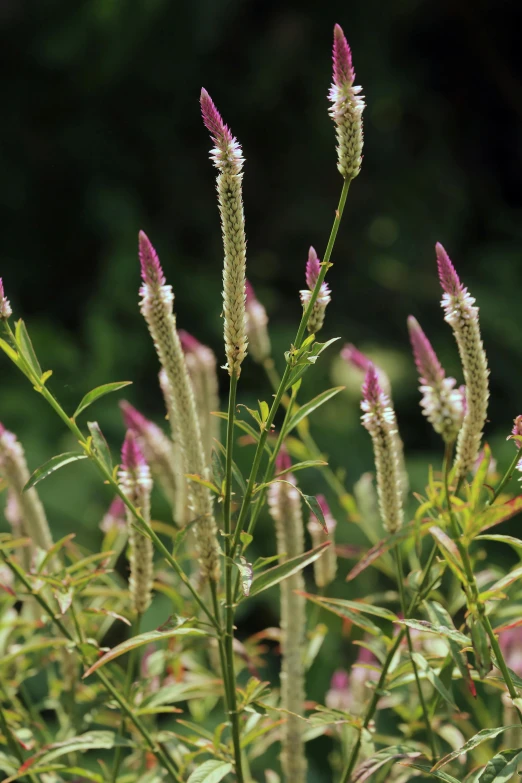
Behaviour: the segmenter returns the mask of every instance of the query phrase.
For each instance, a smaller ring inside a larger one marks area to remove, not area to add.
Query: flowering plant
[[[308,418],[344,389],[336,386],[303,403],[308,374],[335,341],[317,342],[333,292],[325,281],[351,183],[361,173],[364,107],[344,32],[335,25],[330,97],[342,191],[323,260],[310,246],[301,293],[302,318],[279,375],[271,347],[266,311],[247,279],[246,235],[242,191],[244,153],[205,89],[201,93],[202,119],[212,138],[224,254],[223,279],[224,344],[229,385],[228,411],[219,411],[216,356],[193,336],[177,327],[173,291],[149,237],[139,233],[140,308],[156,352],[169,432],[124,401],[120,402],[126,431],[118,466],[97,421],[81,427],[81,415],[104,395],[122,390],[128,382],[110,382],[87,393],[70,416],[50,388],[51,371],[42,371],[23,320],[11,325],[12,309],[0,279],[1,349],[52,408],[75,439],[75,450],[54,456],[31,474],[18,437],[0,424],[0,474],[10,532],[0,535],[2,625],[0,636],[0,763],[5,782],[66,780],[218,783],[222,780],[306,783],[309,765],[308,744],[323,736],[330,744],[328,780],[347,782],[423,779],[507,783],[522,764],[522,676],[517,591],[522,567],[503,573],[480,565],[485,540],[522,550],[520,539],[489,531],[522,510],[522,495],[510,496],[505,489],[522,462],[522,417],[515,418],[513,461],[499,478],[488,446],[482,443],[489,396],[487,361],[479,326],[479,310],[440,243],[436,249],[444,316],[455,335],[465,384],[448,377],[414,315],[407,322],[420,383],[422,411],[443,442],[441,467],[432,469],[414,512],[390,380],[384,371],[351,344],[340,354],[361,381],[362,423],[372,438],[375,474],[355,478],[352,496],[310,435]],[[74,543],[74,532],[57,541],[36,486],[69,463],[89,459],[114,496],[102,521],[102,551],[91,553]],[[359,653],[350,671],[332,664],[331,686],[320,703],[306,701],[306,676],[329,632],[322,619],[339,616]],[[280,602],[280,626],[239,639],[236,621],[241,606],[274,587]],[[237,403],[240,377],[249,355],[265,369],[274,397],[243,413]],[[347,520],[360,525],[370,544],[345,577],[341,558],[355,552],[334,542]],[[350,599],[352,582],[372,566],[394,583],[394,590]],[[274,524],[276,548],[267,558],[250,558],[257,524],[264,509]],[[330,496],[307,496],[298,485],[300,471],[321,471]],[[141,621],[158,595],[172,605],[159,629],[144,632]],[[246,478],[234,459],[239,435],[256,449]],[[159,521],[151,517],[151,496],[156,486],[165,495],[172,516]],[[42,693],[36,703],[29,697],[25,681],[40,669],[47,673]],[[280,680],[258,674],[272,657],[270,642],[278,642]],[[120,643],[111,641],[120,622],[131,628]],[[121,574],[116,564],[128,552],[128,568]],[[220,419],[226,423],[225,443],[219,440]]]

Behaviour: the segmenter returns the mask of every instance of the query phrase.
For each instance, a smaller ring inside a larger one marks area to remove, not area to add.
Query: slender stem
[[[152,752],[177,782],[181,780],[167,751],[155,743],[152,737],[140,719],[134,712],[131,706],[112,684],[103,671],[99,669],[95,673],[106,689],[116,701],[144,739]],[[40,593],[33,590],[22,569],[8,556],[0,549],[0,557],[7,566],[25,587],[29,594],[33,596],[42,607],[50,619],[60,631],[62,635],[73,644],[84,666],[88,667],[90,665],[79,644],[45,598]]]
[[[124,691],[125,698],[129,701],[136,666],[137,650],[135,647],[128,655],[126,677]],[[123,757],[123,746],[117,746],[115,754],[112,775],[112,783],[116,783]],[[134,620],[133,626],[131,630],[131,637],[139,635],[141,622],[142,613],[137,613]],[[124,716],[122,716],[120,727],[120,736],[125,737],[126,723]]]
[[[225,689],[228,693],[226,701],[228,713],[230,718],[235,760],[235,770],[238,783],[243,783],[244,779],[243,774],[240,735],[240,723],[237,702],[233,644],[234,638],[234,618],[233,581],[232,570],[234,562],[235,547],[231,547],[231,529],[232,468],[233,458],[234,434],[234,425],[238,379],[235,373],[231,376],[230,382],[226,446],[225,490],[224,503],[225,561],[225,633],[222,666]]]
[[[418,672],[418,668],[413,657],[414,653],[410,630],[406,625],[406,633],[407,643],[416,683],[418,693],[427,733],[433,762],[435,761],[437,753],[435,740],[431,725],[430,718],[422,689]],[[394,555],[396,566],[401,608],[403,615],[407,620],[407,613],[406,600],[404,586],[404,577],[400,545],[394,546]]]
[[[518,463],[522,457],[522,445],[518,450],[509,467],[505,474],[495,490],[493,496],[486,505],[493,505],[493,504],[500,494],[505,486],[511,479],[515,471],[516,467]]]

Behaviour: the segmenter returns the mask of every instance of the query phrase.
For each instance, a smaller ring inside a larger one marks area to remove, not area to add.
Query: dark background
[[[405,317],[412,312],[426,329],[448,372],[461,380],[456,347],[440,310],[434,243],[441,240],[480,306],[482,330],[492,372],[490,418],[486,436],[504,467],[514,448],[505,442],[513,417],[521,412],[520,258],[522,243],[522,65],[520,55],[522,4],[497,0],[393,0],[272,2],[116,0],[0,0],[0,68],[3,78],[0,131],[1,227],[0,272],[17,317],[25,317],[43,367],[54,369],[51,387],[69,411],[91,387],[113,380],[134,380],[128,397],[159,422],[163,415],[156,379],[157,361],[138,309],[137,232],[143,227],[157,247],[175,293],[179,324],[213,347],[223,364],[220,312],[221,241],[208,138],[199,116],[198,93],[204,84],[242,145],[246,159],[244,189],[248,244],[248,275],[268,310],[278,365],[297,328],[308,245],[324,252],[342,182],[336,170],[334,130],[327,113],[332,26],[339,21],[351,43],[357,77],[367,101],[363,171],[350,192],[329,275],[333,295],[323,336],[340,336],[373,353],[389,371],[414,489],[421,489],[428,464],[440,465],[441,445],[420,413],[416,378],[408,347]],[[31,468],[74,445],[57,419],[4,358],[0,362],[0,420],[23,439]],[[97,525],[110,497],[90,468],[83,463],[69,467],[40,486],[56,538],[74,529],[82,543],[98,546]],[[370,441],[359,424],[358,387],[351,387],[312,419],[313,434],[351,486],[361,473],[372,468]],[[302,400],[345,378],[335,345],[303,383]],[[116,452],[124,434],[115,398],[107,398],[92,409]],[[248,403],[269,398],[270,390],[261,370],[248,360],[241,378],[240,401]],[[340,521],[340,540],[363,540],[329,497]],[[317,674],[316,698],[321,699],[335,662],[328,661]],[[268,607],[260,619],[244,618],[244,632],[274,620]],[[325,490],[321,478],[309,471],[301,481],[312,492]],[[247,470],[251,449],[238,457]],[[227,391],[227,376],[221,373],[223,399]]]

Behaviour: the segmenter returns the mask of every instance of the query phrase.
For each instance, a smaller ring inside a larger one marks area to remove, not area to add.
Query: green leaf
[[[97,455],[101,459],[108,471],[112,474],[113,468],[111,452],[99,425],[97,422],[88,422],[87,426],[92,437],[92,442]]]
[[[443,781],[446,783],[461,783],[461,781],[457,779],[445,772],[441,771],[432,771],[429,766],[413,764],[404,765],[409,769],[414,769],[420,771],[425,775],[433,777]]]
[[[509,535],[487,534],[476,536],[475,540],[488,540],[505,543],[513,547],[518,550],[522,548],[522,540]]]
[[[509,519],[522,511],[522,494],[507,502],[499,505],[488,506],[483,513],[476,515],[471,532],[480,533]]]
[[[232,764],[217,759],[213,759],[205,762],[197,767],[188,779],[187,783],[218,783],[228,774],[233,770]]]
[[[371,757],[363,762],[355,771],[350,779],[350,783],[362,783],[370,778],[379,769],[390,761],[394,761],[406,758],[416,758],[422,754],[409,746],[401,745],[389,747],[377,752]]]
[[[42,375],[42,371],[34,350],[33,346],[23,320],[20,319],[16,324],[15,331],[16,343],[20,354],[39,380]]]
[[[49,745],[43,750],[37,753],[25,762],[24,766],[29,766],[37,762],[39,766],[46,764],[64,755],[78,751],[83,752],[96,749],[105,749],[109,750],[119,746],[130,746],[133,744],[113,732],[101,730],[99,731],[93,731],[59,742]]]
[[[440,695],[452,708],[457,710],[458,708],[455,703],[452,695],[443,683],[439,677],[433,670],[426,659],[420,654],[413,652],[412,658],[418,669],[433,686]]]
[[[232,460],[232,469],[233,475],[243,494],[246,494],[247,489],[245,480],[240,470],[234,460]],[[226,448],[219,441],[215,440],[213,446],[214,449],[218,449],[225,458],[226,456]],[[214,480],[216,484],[221,484],[224,478],[224,471],[221,475],[221,467],[218,474],[217,468],[214,474]],[[222,476],[218,481],[216,478],[216,474]],[[216,455],[215,450],[212,454]]]
[[[258,575],[253,582],[250,591],[250,597],[254,596],[278,583],[301,570],[306,566],[316,560],[330,544],[330,542],[324,542],[324,543],[309,551],[288,560],[284,563],[277,565]]]
[[[453,628],[448,628],[441,625],[433,624],[427,621],[410,619],[404,620],[399,619],[396,622],[402,625],[406,625],[415,630],[427,632],[446,637],[453,640],[457,643],[463,646],[471,646],[471,642],[470,638]]]
[[[510,749],[501,751],[490,760],[479,778],[479,783],[509,783],[518,770],[518,765],[522,763],[522,749]]]
[[[20,357],[16,350],[4,340],[0,338],[0,349],[4,351],[4,352],[10,359],[13,363],[21,369],[20,362]]]
[[[508,573],[490,587],[487,590],[488,595],[497,592],[503,592],[504,589],[508,587],[514,582],[522,577],[522,566],[521,566]]]
[[[491,459],[491,451],[488,444],[484,444],[483,457],[472,481],[469,491],[469,498],[470,508],[472,512],[477,511],[479,504],[481,492],[486,481],[487,476]]]
[[[456,544],[442,529],[437,526],[432,526],[428,530],[434,538],[444,558],[450,567],[462,584],[466,585],[467,583],[462,560]]]
[[[460,647],[454,640],[448,637],[447,640],[451,655],[469,689],[474,697],[476,694],[476,689],[470,674],[466,656],[461,652]],[[430,619],[433,623],[441,625],[451,629],[455,629],[452,619],[447,610],[442,605],[435,601],[426,601],[425,603]]]
[[[470,616],[467,621],[470,629],[474,655],[475,659],[475,665],[481,679],[485,678],[492,668],[491,655],[489,644],[489,640],[483,625],[481,619]]]
[[[32,641],[17,647],[15,651],[5,654],[0,657],[0,667],[6,666],[17,660],[23,660],[26,655],[33,652],[40,652],[49,648],[66,647],[70,645],[70,642],[66,639],[55,638],[53,639],[48,639],[40,637],[36,637],[37,641]]]
[[[33,472],[29,480],[24,487],[22,491],[26,491],[31,488],[54,472],[67,464],[87,458],[86,454],[78,452],[68,452],[58,455],[57,455],[49,460]]]
[[[241,419],[234,417],[234,425],[252,437],[256,443],[258,442],[260,437],[260,433],[255,430],[250,424]],[[217,411],[213,411],[212,415],[225,420],[228,421],[228,414],[225,412]],[[264,448],[267,452],[270,457],[272,453],[270,448],[266,442],[265,443]]]
[[[516,728],[519,726],[511,725],[488,729],[483,729],[476,734],[460,748],[446,755],[433,766],[433,771],[438,770],[460,756],[472,750],[485,741],[492,739],[509,729]]]
[[[285,434],[287,434],[298,425],[301,421],[309,416],[313,411],[345,389],[345,386],[338,386],[325,391],[318,395],[307,403],[300,407],[291,418],[285,430]]]
[[[268,418],[270,411],[270,409],[266,401],[258,401],[261,418],[263,425],[265,424]]]
[[[348,619],[355,625],[375,636],[382,636],[382,630],[375,624],[367,618],[361,615],[358,611],[354,611],[351,607],[355,602],[346,601],[341,599],[327,599],[307,593],[300,593],[310,601],[318,605],[344,619]]]
[[[212,482],[204,478],[198,474],[192,474],[188,473],[184,475],[190,482],[196,483],[207,488],[215,494],[220,495],[221,493],[220,489]]]
[[[93,403],[100,398],[108,394],[121,389],[133,383],[129,381],[124,382],[115,382],[102,385],[92,390],[84,396],[77,408],[72,418],[76,419],[79,415],[82,412]]]
[[[285,391],[296,383],[309,368],[311,365],[315,364],[320,354],[333,343],[341,338],[333,338],[325,343],[314,343],[311,349],[307,350],[310,339],[314,337],[311,335],[303,344],[299,350],[295,353],[291,351],[284,354],[287,361],[293,368],[288,379]]]
[[[240,562],[235,562],[235,564],[238,569],[240,573],[241,579],[241,586],[244,597],[249,595],[253,579],[253,571],[252,564],[248,562],[242,555],[240,558]]]
[[[355,567],[351,570],[346,578],[346,581],[351,581],[374,562],[395,546],[399,542],[409,538],[415,534],[424,535],[427,531],[427,526],[421,527],[420,530],[414,521],[402,527],[399,531],[376,543],[359,561]]]
[[[178,636],[208,637],[211,634],[201,629],[182,625],[178,625],[177,627],[162,631],[155,630],[138,635],[127,640],[113,648],[98,660],[83,674],[83,678],[87,677],[102,666],[124,654],[145,645],[166,640]]]

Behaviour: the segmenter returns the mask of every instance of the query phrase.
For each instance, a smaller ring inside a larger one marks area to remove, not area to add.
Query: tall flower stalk
[[[167,284],[157,255],[145,233],[140,231],[139,251],[143,284],[141,288],[141,311],[146,321],[161,364],[167,377],[172,408],[176,417],[176,430],[188,473],[208,478],[208,471],[202,444],[194,397],[173,313],[173,288]],[[210,492],[206,486],[194,481],[189,483],[189,500],[196,522],[197,540],[202,571],[212,581],[217,582],[220,570],[216,523],[214,517]]]
[[[286,720],[283,728],[282,751],[282,765],[286,780],[293,783],[305,783],[307,767],[303,735],[305,723],[299,716],[303,714],[305,697],[303,652],[306,622],[305,599],[302,594],[305,588],[303,573],[299,571],[281,582],[280,587],[282,665],[281,670],[281,705],[286,714]],[[268,494],[268,507],[276,527],[277,549],[281,562],[304,553],[304,530],[300,494],[294,486],[296,482],[292,473],[286,473],[283,481],[276,481],[270,486]],[[277,458],[276,469],[279,473],[291,467],[290,459],[283,447]]]
[[[362,116],[365,106],[363,98],[360,94],[362,87],[354,86],[355,74],[353,67],[351,50],[341,27],[337,23],[334,28],[333,61],[333,80],[329,94],[329,98],[332,104],[330,114],[336,126],[338,165],[338,170],[345,179],[354,179],[360,172],[362,162],[363,130]]]
[[[465,411],[462,426],[458,435],[454,468],[456,481],[460,483],[472,469],[479,454],[484,425],[486,421],[489,396],[489,373],[486,356],[481,337],[478,315],[479,309],[474,305],[475,300],[461,282],[454,267],[442,245],[437,242],[436,249],[439,277],[444,292],[442,300],[446,322],[451,326],[457,343],[463,370],[466,387]]]

